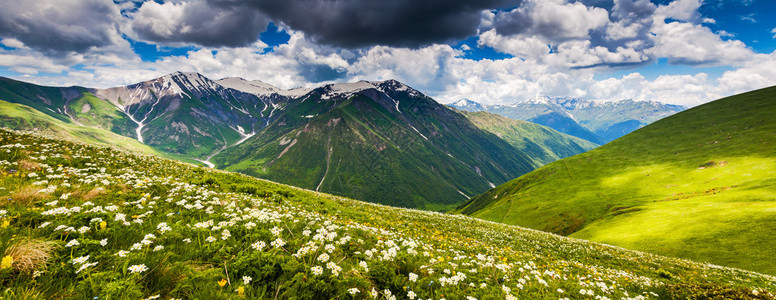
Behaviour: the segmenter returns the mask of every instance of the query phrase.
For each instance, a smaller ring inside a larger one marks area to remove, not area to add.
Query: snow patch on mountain
[[[304,88],[297,88],[285,90],[259,80],[249,81],[245,79],[237,77],[228,77],[215,81],[224,87],[259,96],[271,96],[272,94],[276,94],[291,98],[298,98],[308,93],[312,89]]]
[[[321,98],[325,100],[335,98],[345,98],[362,91],[370,89],[375,89],[383,93],[394,92],[407,92],[410,96],[415,97],[423,96],[420,92],[400,82],[390,79],[392,80],[378,81],[364,81],[366,80],[350,83],[341,83],[329,84],[323,87]]]

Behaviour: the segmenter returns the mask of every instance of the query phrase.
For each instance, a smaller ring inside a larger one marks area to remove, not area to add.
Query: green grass
[[[776,274],[776,258],[771,253],[776,247],[776,240],[770,238],[776,231],[776,88],[768,88],[715,101],[677,114],[654,123],[594,150],[550,164],[472,199],[456,211],[484,219],[535,228],[639,250]]]
[[[105,147],[48,138],[35,134],[0,130],[0,256],[6,263],[0,265],[0,297],[7,299],[143,299],[147,297],[197,299],[365,299],[407,298],[464,299],[469,296],[479,299],[633,298],[648,299],[776,299],[776,278],[756,273],[649,254],[473,218],[378,205],[287,186],[234,173],[202,168],[194,165]],[[22,262],[33,256],[29,242],[54,246],[27,268]]]

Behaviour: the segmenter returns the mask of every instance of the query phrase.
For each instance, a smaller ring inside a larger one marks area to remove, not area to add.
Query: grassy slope
[[[460,212],[489,220],[524,226],[671,256],[682,257],[776,274],[776,259],[771,251],[776,248],[776,240],[771,238],[776,230],[776,89],[772,87],[719,100],[668,117],[594,150],[550,164],[472,199]]]
[[[76,120],[85,126],[107,130],[126,136],[134,136],[135,132],[136,124],[124,114],[117,109],[114,105],[102,99],[97,98],[93,94],[86,92],[82,96],[72,100],[69,104],[68,107]]]
[[[411,292],[422,298],[464,299],[466,295],[481,299],[502,299],[511,295],[523,299],[593,298],[600,296],[615,299],[640,295],[644,299],[775,299],[776,277],[668,258],[466,217],[388,207],[317,193],[235,174],[127,152],[0,130],[0,200],[0,256],[15,257],[13,267],[0,269],[1,298],[141,299],[158,294],[161,298],[216,299],[234,298],[323,299],[371,299],[370,290],[387,299],[389,293],[403,300]],[[28,238],[55,245],[45,265],[38,262],[40,277],[33,278],[30,271],[15,271],[27,251],[14,251],[10,247]],[[22,197],[17,192],[47,187],[48,192]],[[136,275],[128,270],[135,264],[149,268]],[[51,179],[42,185],[32,185],[44,175]],[[312,269],[321,267],[322,275],[313,274]],[[79,245],[64,247],[75,239]],[[273,246],[276,240],[284,241],[282,246]],[[339,274],[333,274],[333,267],[341,268]],[[87,260],[79,263],[72,260],[79,257]],[[253,279],[246,284],[243,276]]]
[[[69,91],[79,95],[79,88],[65,88],[41,86],[27,83],[7,78],[0,77],[0,100],[26,105],[52,117],[62,121],[69,121],[68,117],[58,112],[57,109],[63,109],[67,101],[63,95],[63,91]]]
[[[0,127],[6,127],[21,130],[35,130],[42,133],[48,134],[62,138],[100,145],[111,145],[124,150],[141,153],[152,154],[168,158],[189,162],[194,162],[192,159],[180,156],[173,155],[156,150],[149,146],[139,143],[137,140],[120,135],[107,130],[80,126],[54,118],[28,106],[20,104],[12,103],[0,100]]]
[[[554,161],[590,150],[598,146],[591,142],[583,139],[558,132],[548,127],[525,121],[511,119],[487,112],[474,112],[458,111],[466,116],[477,127],[495,134],[532,158],[537,165],[544,165]]]

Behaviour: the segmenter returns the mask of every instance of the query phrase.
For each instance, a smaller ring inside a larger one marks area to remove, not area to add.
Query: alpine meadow
[[[82,299],[131,300],[230,299],[519,300],[776,299],[776,65],[776,2],[765,0],[389,0],[45,0],[0,2],[0,299]]]

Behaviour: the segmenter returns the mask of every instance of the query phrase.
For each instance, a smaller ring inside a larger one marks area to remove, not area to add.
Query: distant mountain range
[[[459,208],[459,212],[484,219],[533,228],[638,250],[743,268],[776,275],[775,239],[771,238],[776,230],[776,86],[725,98],[695,107],[658,121],[591,151],[554,162],[473,198]]]
[[[501,115],[509,118],[528,121],[550,127],[558,131],[590,141],[597,144],[604,144],[657,120],[686,109],[681,106],[661,103],[654,101],[641,101],[625,100],[612,102],[608,101],[595,101],[564,97],[537,97],[523,101],[505,105],[486,105],[467,99],[463,99],[448,105],[458,109],[468,111],[485,111]]]
[[[436,102],[418,91],[394,80],[333,84],[311,89],[280,89],[259,81],[249,81],[239,78],[210,79],[200,74],[177,72],[154,79],[126,86],[103,89],[80,87],[46,87],[0,77],[0,106],[8,113],[0,116],[0,125],[21,129],[36,129],[91,142],[118,145],[133,151],[141,151],[232,170],[309,189],[399,206],[441,210],[451,208],[468,198],[556,159],[586,151],[596,146],[545,127],[501,118],[491,118],[487,123],[479,122]]]

